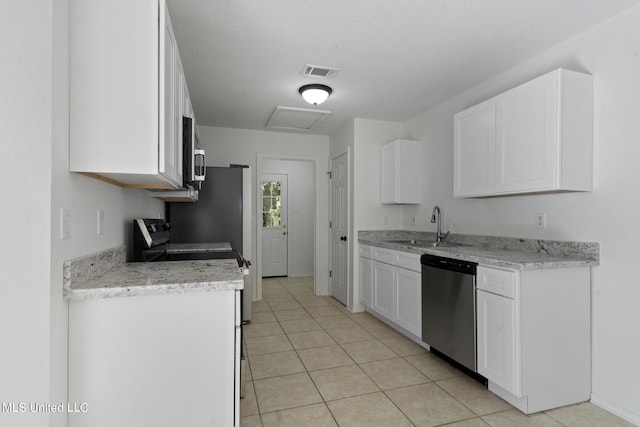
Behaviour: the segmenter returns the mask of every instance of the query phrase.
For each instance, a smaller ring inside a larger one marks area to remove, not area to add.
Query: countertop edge
[[[83,289],[82,288],[74,289],[64,288],[63,293],[64,299],[68,301],[76,301],[92,299],[105,299],[126,297],[158,295],[179,294],[209,292],[230,290],[237,291],[244,289],[244,280],[234,280],[192,283],[163,284],[97,288]]]
[[[485,265],[520,270],[548,269],[569,268],[577,268],[598,266],[600,262],[596,259],[584,258],[563,258],[558,256],[557,259],[546,261],[519,262],[501,258],[494,258],[483,256],[464,254],[465,247],[469,248],[472,246],[462,246],[437,248],[417,247],[382,241],[363,238],[359,238],[357,242],[370,246],[379,247],[411,253],[418,254],[428,254],[474,262]],[[524,256],[529,253],[533,259],[537,254],[533,252],[517,251],[509,251]],[[501,248],[484,248],[488,250],[497,250]]]

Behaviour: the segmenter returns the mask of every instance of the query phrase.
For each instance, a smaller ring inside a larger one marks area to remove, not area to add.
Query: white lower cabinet
[[[360,302],[368,309],[381,316],[417,337],[421,337],[421,292],[420,255],[382,248],[366,246],[361,246],[359,263],[360,269]]]
[[[69,364],[68,373],[69,401],[78,405],[85,404],[86,411],[69,413],[68,426],[90,427],[189,426],[238,426],[239,392],[237,371],[239,358],[236,353],[236,317],[239,312],[239,293],[231,289],[210,292],[141,296],[73,301],[69,302]]]
[[[477,350],[478,372],[488,379],[489,390],[493,392],[527,414],[576,403],[589,401],[591,392],[590,267],[528,270],[513,270],[479,266],[477,270]]]

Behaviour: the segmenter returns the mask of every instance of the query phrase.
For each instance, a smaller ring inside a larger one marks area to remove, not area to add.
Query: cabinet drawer
[[[394,252],[393,250],[376,247],[373,247],[373,258],[374,260],[389,264],[394,264]]]
[[[477,269],[477,289],[483,290],[510,298],[515,298],[515,288],[517,277],[517,272],[515,271],[496,269],[479,266]]]
[[[359,250],[359,256],[367,258],[373,258],[373,247],[364,245],[360,245]]]
[[[418,254],[396,251],[395,250],[393,264],[396,266],[401,267],[418,272],[422,271],[421,270],[420,255]]]

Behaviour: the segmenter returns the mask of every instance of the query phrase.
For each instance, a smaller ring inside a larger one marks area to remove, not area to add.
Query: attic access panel
[[[321,122],[332,113],[330,111],[322,110],[316,110],[290,107],[276,106],[266,125],[267,128],[293,130],[308,131]]]

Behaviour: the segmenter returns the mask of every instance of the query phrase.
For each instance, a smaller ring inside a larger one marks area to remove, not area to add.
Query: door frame
[[[320,178],[325,173],[320,164],[321,159],[314,157],[290,155],[283,155],[260,153],[256,153],[256,173],[254,183],[256,190],[254,195],[255,205],[254,213],[256,220],[254,223],[256,235],[256,258],[255,264],[256,272],[256,286],[254,300],[262,300],[262,245],[257,243],[262,241],[261,200],[261,195],[258,191],[262,174],[273,172],[264,169],[264,164],[265,160],[279,160],[308,161],[312,163],[314,170],[314,196],[315,200],[314,221],[314,295],[322,295],[326,294],[319,285],[321,278],[319,268],[321,261],[319,256],[321,243],[319,238],[320,234],[320,225],[318,215],[322,206],[320,198]]]

